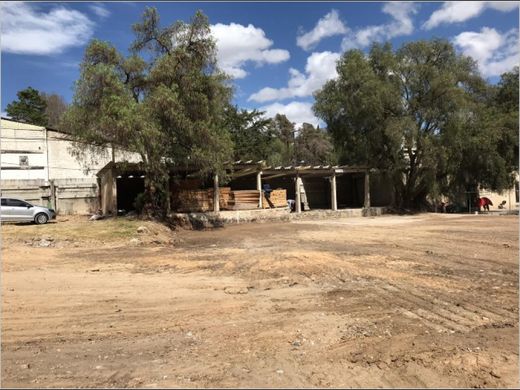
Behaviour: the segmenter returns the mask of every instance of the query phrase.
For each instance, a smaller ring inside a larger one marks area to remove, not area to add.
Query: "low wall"
[[[0,180],[0,186],[1,190],[0,192],[3,197],[10,197],[23,199],[33,204],[56,209],[57,213],[62,215],[69,214],[88,214],[96,212],[99,207],[99,202],[97,194],[97,184],[96,179],[54,179],[54,187],[51,187],[50,183],[41,179],[36,180]],[[50,192],[54,188],[54,195]]]
[[[223,226],[229,224],[251,223],[255,222],[259,223],[273,221],[310,220],[352,217],[375,216],[383,215],[387,210],[382,207],[373,207],[366,209],[341,209],[337,211],[327,210],[313,210],[300,213],[291,213],[288,208],[248,210],[221,211],[217,213],[212,212],[204,213],[172,213],[169,217],[172,223],[186,228],[203,229]]]

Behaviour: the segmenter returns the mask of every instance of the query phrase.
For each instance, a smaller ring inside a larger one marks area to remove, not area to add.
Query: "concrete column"
[[[336,181],[336,176],[334,172],[333,174],[330,181],[331,185],[331,208],[333,211],[337,211],[337,200]]]
[[[263,207],[263,195],[261,177],[262,173],[261,171],[257,173],[257,189],[259,192],[259,208],[262,209]]]
[[[297,173],[296,177],[295,186],[295,209],[297,213],[301,213],[301,201],[299,180],[299,176]]]
[[[49,181],[50,185],[50,199],[51,207],[55,210],[57,210],[56,191],[54,180],[51,180]]]
[[[370,179],[369,172],[368,169],[365,173],[364,190],[364,208],[370,208]]]
[[[214,195],[213,193],[214,209],[213,207],[214,212],[219,212],[220,210],[219,200],[220,196],[219,191],[219,183],[218,176],[216,173],[214,176]]]

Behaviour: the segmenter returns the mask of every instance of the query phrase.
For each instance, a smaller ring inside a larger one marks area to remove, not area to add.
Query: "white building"
[[[37,126],[2,118],[0,124],[0,188],[2,196],[11,196],[21,198],[33,203],[52,207],[62,214],[83,214],[95,212],[99,208],[97,172],[110,161],[120,162],[125,161],[136,162],[140,160],[138,155],[126,153],[110,148],[96,148],[89,145],[74,142],[71,135],[41,126]]]

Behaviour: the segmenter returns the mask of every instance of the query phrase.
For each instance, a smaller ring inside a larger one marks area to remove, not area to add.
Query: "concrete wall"
[[[23,199],[33,204],[53,208],[60,214],[85,214],[94,213],[98,207],[98,199],[96,179],[57,179],[53,181],[54,188],[49,181],[41,180],[2,180],[0,193],[2,197],[10,197]]]
[[[47,161],[46,130],[44,127],[38,126],[2,119],[0,122],[1,131],[0,136],[1,149],[0,160],[1,167],[0,178],[7,180],[18,179],[29,180],[48,179]],[[20,165],[20,157],[27,159],[28,166]]]
[[[480,192],[480,196],[489,198],[492,202],[494,206],[490,206],[490,210],[500,210],[498,207],[500,203],[504,200],[506,201],[505,208],[507,210],[519,210],[518,193],[518,187],[519,177],[517,173],[516,180],[516,184],[514,188],[501,192],[494,192],[482,190]]]
[[[80,144],[77,145],[71,141],[67,135],[49,130],[48,135],[48,149],[49,179],[76,179],[93,178],[97,172],[112,159],[110,148],[93,148],[88,145]],[[84,145],[85,149],[80,148]]]
[[[102,148],[74,142],[69,135],[42,127],[4,119],[0,119],[0,138],[1,148],[0,161],[1,165],[0,176],[0,186],[2,195],[20,198],[36,204],[54,207],[60,214],[83,214],[96,212],[99,207],[99,197],[96,173],[115,157],[115,161],[140,162],[140,157],[135,153],[124,152],[117,149],[113,152],[111,148]],[[20,166],[20,156],[26,156],[29,166]],[[51,182],[54,183],[54,194],[51,194]]]

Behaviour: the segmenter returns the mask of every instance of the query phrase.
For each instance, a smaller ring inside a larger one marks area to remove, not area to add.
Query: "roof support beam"
[[[220,197],[219,190],[219,181],[218,176],[216,173],[214,176],[214,185],[213,200],[214,206],[213,211],[217,213],[218,212],[220,211],[220,206],[219,201]]]
[[[365,171],[364,184],[364,208],[370,208],[370,180],[369,171],[367,170]]]
[[[337,211],[337,202],[336,183],[336,175],[335,173],[331,176],[330,180],[331,186],[331,208],[333,211]]]

